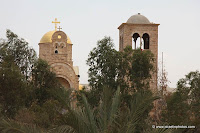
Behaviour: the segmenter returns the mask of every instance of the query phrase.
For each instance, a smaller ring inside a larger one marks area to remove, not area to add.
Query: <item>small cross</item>
[[[62,29],[62,27],[61,29],[59,25],[59,28],[56,28],[60,31]]]
[[[57,20],[57,18],[54,19],[56,20],[51,22],[55,24],[55,31],[57,31],[57,24],[61,22],[58,22]]]

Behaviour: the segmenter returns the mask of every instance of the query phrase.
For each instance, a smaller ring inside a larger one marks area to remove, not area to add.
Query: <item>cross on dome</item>
[[[59,25],[59,28],[56,28],[60,31],[62,29]]]
[[[58,22],[59,24],[61,23],[57,21],[57,18],[54,19],[56,20],[51,22],[55,24],[55,31],[57,31],[57,26]]]

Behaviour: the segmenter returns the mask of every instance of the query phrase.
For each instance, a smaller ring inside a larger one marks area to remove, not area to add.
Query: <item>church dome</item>
[[[127,23],[138,24],[150,24],[150,21],[144,16],[139,13],[138,14],[131,16],[127,21]]]
[[[54,35],[55,31],[50,31],[45,34],[43,36],[40,41],[40,43],[50,43],[53,41],[51,40],[53,33]],[[67,42],[68,44],[72,44],[72,43],[68,35],[67,36]]]

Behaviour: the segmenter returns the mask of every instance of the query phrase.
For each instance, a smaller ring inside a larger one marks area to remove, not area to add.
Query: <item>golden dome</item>
[[[51,40],[53,33],[54,35],[55,31],[50,31],[45,34],[43,36],[40,41],[40,43],[50,43],[53,41]],[[68,35],[67,36],[67,42],[68,44],[72,44],[72,43]]]

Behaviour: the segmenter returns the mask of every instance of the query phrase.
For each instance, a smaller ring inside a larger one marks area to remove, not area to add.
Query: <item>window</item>
[[[61,39],[61,35],[58,35],[58,39]]]
[[[149,49],[149,35],[146,33],[142,35],[144,36],[142,37],[144,42],[144,49]]]
[[[134,42],[132,46],[132,49],[136,49],[141,47],[141,42],[140,37],[138,33],[134,33],[132,37],[132,41]],[[139,39],[138,40],[138,38],[139,38]]]

